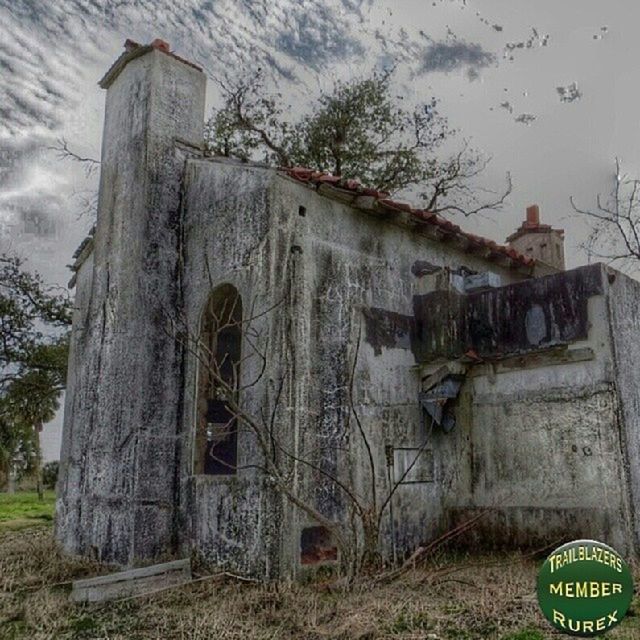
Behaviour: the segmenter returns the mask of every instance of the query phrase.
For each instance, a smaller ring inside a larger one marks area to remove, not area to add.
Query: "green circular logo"
[[[587,637],[602,635],[620,623],[626,614],[633,596],[633,579],[628,565],[615,550],[600,542],[589,540],[578,540],[561,546],[548,557],[540,570],[537,589],[539,604],[545,616],[557,630],[569,635]]]

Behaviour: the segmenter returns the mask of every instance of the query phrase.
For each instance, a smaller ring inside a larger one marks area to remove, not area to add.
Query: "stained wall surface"
[[[608,271],[601,265],[595,265],[486,293],[497,300],[490,308],[508,310],[511,315],[508,328],[495,316],[495,324],[507,339],[497,345],[499,358],[471,366],[459,400],[460,429],[456,436],[461,456],[461,475],[447,506],[453,524],[482,512],[484,516],[470,537],[477,543],[511,546],[538,546],[558,539],[588,537],[602,540],[627,553],[634,551],[633,516],[629,499],[629,485],[637,466],[625,458],[633,445],[623,441],[636,432],[635,394],[626,378],[631,372],[628,359],[622,373],[614,347],[622,332],[611,319],[610,305],[620,309],[620,300],[636,305],[640,298],[627,293],[626,298],[610,288]],[[619,312],[630,331],[629,309]],[[628,415],[621,411],[627,401]],[[539,295],[530,294],[532,285]]]

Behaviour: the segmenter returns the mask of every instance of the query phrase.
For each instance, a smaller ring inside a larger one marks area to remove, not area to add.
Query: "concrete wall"
[[[383,520],[383,555],[403,556],[453,522],[481,510],[488,514],[476,533],[509,544],[547,542],[555,536],[593,535],[624,551],[640,529],[636,516],[640,490],[636,351],[638,286],[623,277],[608,278],[602,266],[559,276],[552,295],[546,296],[547,280],[521,284],[530,294],[511,297],[510,288],[466,297],[433,289],[437,280],[421,273],[441,269],[496,272],[507,286],[524,276],[372,214],[347,206],[273,170],[221,160],[198,159],[204,109],[204,75],[159,50],[133,55],[108,89],[98,219],[93,252],[79,268],[63,440],[56,533],[66,549],[126,565],[171,553],[195,553],[219,566],[265,578],[301,574],[300,547],[302,529],[317,525],[274,489],[254,434],[245,426],[238,435],[239,467],[236,476],[207,476],[195,474],[198,360],[181,336],[198,336],[203,311],[213,288],[232,283],[242,296],[244,321],[252,318],[252,339],[265,353],[264,363],[245,334],[242,345],[241,404],[254,417],[272,420],[294,491],[329,519],[348,524],[352,505],[330,475],[349,486],[364,507],[380,506],[415,457],[420,461],[388,501]],[[453,358],[471,365],[455,408],[458,425],[450,435],[424,422],[418,400],[425,375]]]
[[[353,407],[373,449],[378,505],[383,502],[389,490],[385,447],[422,448],[427,437],[435,439],[426,449],[443,449],[425,482],[401,485],[393,500],[396,536],[392,541],[390,511],[384,514],[386,553],[391,556],[394,540],[399,554],[412,548],[440,528],[442,491],[449,480],[448,440],[423,430],[417,399],[421,381],[410,346],[381,350],[365,341],[364,311],[373,305],[408,313],[418,279],[411,272],[416,261],[482,270],[487,263],[327,198],[271,170],[220,160],[191,160],[187,167],[183,213],[183,302],[191,333],[196,333],[210,291],[221,283],[232,283],[241,293],[244,309],[273,309],[258,322],[263,343],[269,345],[266,370],[258,383],[243,393],[242,404],[256,416],[274,409],[275,387],[283,380],[283,391],[276,409],[279,438],[291,453],[311,464],[296,464],[293,477],[297,493],[330,519],[348,521],[350,502],[328,475],[335,475],[362,494],[365,505],[372,499],[368,455],[350,402],[350,382],[354,366]],[[245,430],[238,441],[242,467],[236,477],[194,476],[197,363],[193,354],[187,354],[182,430],[180,539],[185,550],[192,545],[209,562],[266,577],[299,573],[301,529],[316,524],[270,488],[263,475],[250,466],[262,463],[253,435]],[[249,362],[242,373],[247,381],[257,373]],[[501,275],[507,281],[518,277],[506,270]],[[252,351],[245,343],[243,354]]]
[[[348,479],[349,486],[355,487],[367,507],[372,503],[371,474],[368,451],[359,430],[358,420],[372,449],[378,507],[386,500],[403,460],[416,458],[419,449],[426,448],[424,482],[403,483],[395,493],[391,505],[394,523],[392,532],[390,508],[386,509],[383,521],[384,554],[405,554],[440,530],[442,523],[442,500],[456,470],[451,464],[451,440],[436,432],[429,432],[423,427],[418,401],[421,379],[408,339],[380,343],[369,339],[365,317],[372,308],[384,309],[402,317],[412,313],[414,293],[423,285],[413,272],[417,262],[443,267],[498,271],[506,283],[519,278],[516,274],[376,217],[332,200],[282,178],[279,196],[294,214],[303,203],[306,215],[297,217],[296,234],[301,260],[302,293],[295,311],[307,353],[301,393],[308,418],[302,425],[301,441],[321,452],[314,462],[326,471]],[[347,520],[350,503],[335,483],[320,473],[307,474],[316,506],[334,519]],[[292,548],[297,548],[301,527],[312,524],[303,520],[292,527]],[[394,447],[395,468],[387,466],[386,447]]]
[[[548,265],[554,269],[564,270],[565,266],[564,245],[563,232],[556,230],[542,231],[538,230],[523,234],[510,242],[510,246],[522,254],[532,257]]]
[[[568,293],[587,272],[590,280],[597,276],[601,282],[600,293],[589,297],[586,312],[588,335],[585,339],[572,341],[566,350],[524,353],[514,358],[471,368],[458,404],[459,430],[456,435],[462,470],[455,491],[447,497],[447,506],[454,524],[482,511],[485,515],[470,537],[471,542],[509,546],[540,546],[562,539],[585,537],[601,539],[626,554],[632,551],[631,521],[628,507],[626,475],[621,454],[618,383],[609,318],[610,297],[604,268],[600,265],[555,277],[566,281]],[[547,315],[558,317],[566,307],[548,308]]]
[[[618,449],[625,473],[627,485],[627,496],[633,532],[632,538],[637,550],[640,550],[640,360],[640,283],[618,272],[607,270],[609,285],[609,307],[611,339],[613,346],[613,366],[618,403],[618,415],[620,427]]]
[[[273,183],[277,179],[274,171],[225,162],[190,161],[186,174],[183,225],[184,312],[191,333],[198,334],[201,317],[211,291],[224,282],[234,285],[241,294],[244,320],[258,316],[250,325],[257,335],[256,344],[268,350],[265,371],[260,374],[262,362],[247,340],[248,325],[244,325],[242,353],[241,386],[257,382],[241,393],[240,401],[247,412],[258,418],[272,410],[274,386],[284,375],[284,360],[289,356],[286,345],[295,257],[290,250],[289,216],[274,204]],[[250,430],[241,426],[238,441],[239,458],[237,476],[194,475],[195,437],[198,363],[193,352],[186,355],[181,435],[183,445],[180,463],[181,505],[180,542],[185,551],[193,548],[208,561],[228,568],[268,578],[278,574],[280,563],[279,523],[282,517],[282,499],[270,486],[264,474],[253,465],[262,465],[261,453]],[[289,421],[296,408],[286,390],[279,412],[278,429],[284,441],[289,440]]]

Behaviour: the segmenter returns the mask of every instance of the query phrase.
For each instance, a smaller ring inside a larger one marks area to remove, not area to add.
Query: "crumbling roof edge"
[[[365,187],[355,180],[343,180],[342,178],[300,167],[292,168],[280,167],[278,173],[299,183],[305,184],[322,195],[332,198],[359,209],[379,215],[391,215],[396,222],[425,233],[431,239],[444,242],[451,241],[463,252],[474,253],[481,253],[484,259],[496,262],[504,262],[503,266],[527,271],[530,275],[536,263],[535,260],[507,246],[501,245],[492,240],[464,231],[457,225],[435,213],[413,207],[409,204],[393,200],[388,193]]]

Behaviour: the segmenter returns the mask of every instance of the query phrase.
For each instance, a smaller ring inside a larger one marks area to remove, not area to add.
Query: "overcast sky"
[[[349,79],[395,61],[398,86],[408,103],[434,95],[441,99],[441,111],[471,144],[494,158],[484,178],[485,186],[499,188],[510,170],[515,188],[504,211],[487,218],[455,220],[464,227],[500,241],[518,225],[528,204],[540,203],[544,221],[566,229],[569,267],[587,261],[578,246],[586,231],[571,215],[569,195],[588,205],[611,188],[614,157],[621,157],[627,172],[640,175],[638,85],[640,3],[630,0],[361,0],[213,0],[201,2],[149,0],[0,0],[0,250],[20,253],[51,282],[66,283],[71,254],[93,223],[90,215],[79,216],[96,185],[97,175],[86,177],[79,166],[60,160],[47,148],[63,135],[80,154],[99,157],[104,93],[95,83],[121,51],[126,37],[145,43],[161,36],[178,54],[201,64],[209,74],[259,64],[274,71],[274,80],[300,110],[307,95],[313,95],[337,78]],[[210,81],[208,94],[209,108],[220,99]]]

